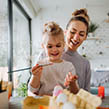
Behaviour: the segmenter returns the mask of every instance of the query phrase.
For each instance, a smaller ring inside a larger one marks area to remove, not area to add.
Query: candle
[[[98,96],[102,98],[104,98],[105,92],[105,90],[103,86],[99,86],[98,89]]]

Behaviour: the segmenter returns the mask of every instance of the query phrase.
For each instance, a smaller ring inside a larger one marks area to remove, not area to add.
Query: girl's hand
[[[41,77],[43,67],[38,65],[37,63],[32,69],[32,72],[33,76],[37,77]]]
[[[70,71],[66,76],[64,84],[66,87],[70,85],[71,84],[75,83],[75,82],[78,78],[78,76],[77,75],[73,75]]]
[[[33,75],[31,80],[30,81],[30,85],[34,88],[38,88],[40,84],[40,80],[42,72],[42,66],[40,66],[37,64],[31,69],[33,70],[31,70]]]

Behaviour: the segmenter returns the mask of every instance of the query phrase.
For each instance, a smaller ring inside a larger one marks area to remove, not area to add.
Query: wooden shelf
[[[101,38],[95,37],[87,37],[87,40],[99,40]]]
[[[109,46],[104,47],[107,48],[109,48]]]

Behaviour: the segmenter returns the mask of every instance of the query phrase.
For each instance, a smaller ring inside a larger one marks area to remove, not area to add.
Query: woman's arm
[[[88,62],[86,65],[85,80],[85,85],[84,89],[87,91],[90,91],[90,86],[91,74],[90,64],[88,60],[87,62]]]
[[[77,83],[77,80],[78,76],[76,75],[74,75],[70,72],[69,72],[66,77],[65,80],[64,86],[65,84],[65,86],[69,86],[69,90],[73,93],[75,94],[78,93],[79,89],[79,87]]]

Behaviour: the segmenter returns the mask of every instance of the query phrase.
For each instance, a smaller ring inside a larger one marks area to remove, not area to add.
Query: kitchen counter
[[[24,97],[11,97],[9,101],[9,109],[22,109],[22,103],[24,99]],[[109,108],[109,96],[106,96],[102,101],[102,103],[100,107],[97,109],[101,109]],[[104,107],[105,107],[106,108],[104,108]]]
[[[22,109],[22,103],[25,98],[23,97],[11,97],[9,101],[9,109]]]
[[[108,107],[109,109],[109,96],[106,96],[103,100],[102,98],[102,103],[100,107],[104,107],[107,108]]]

